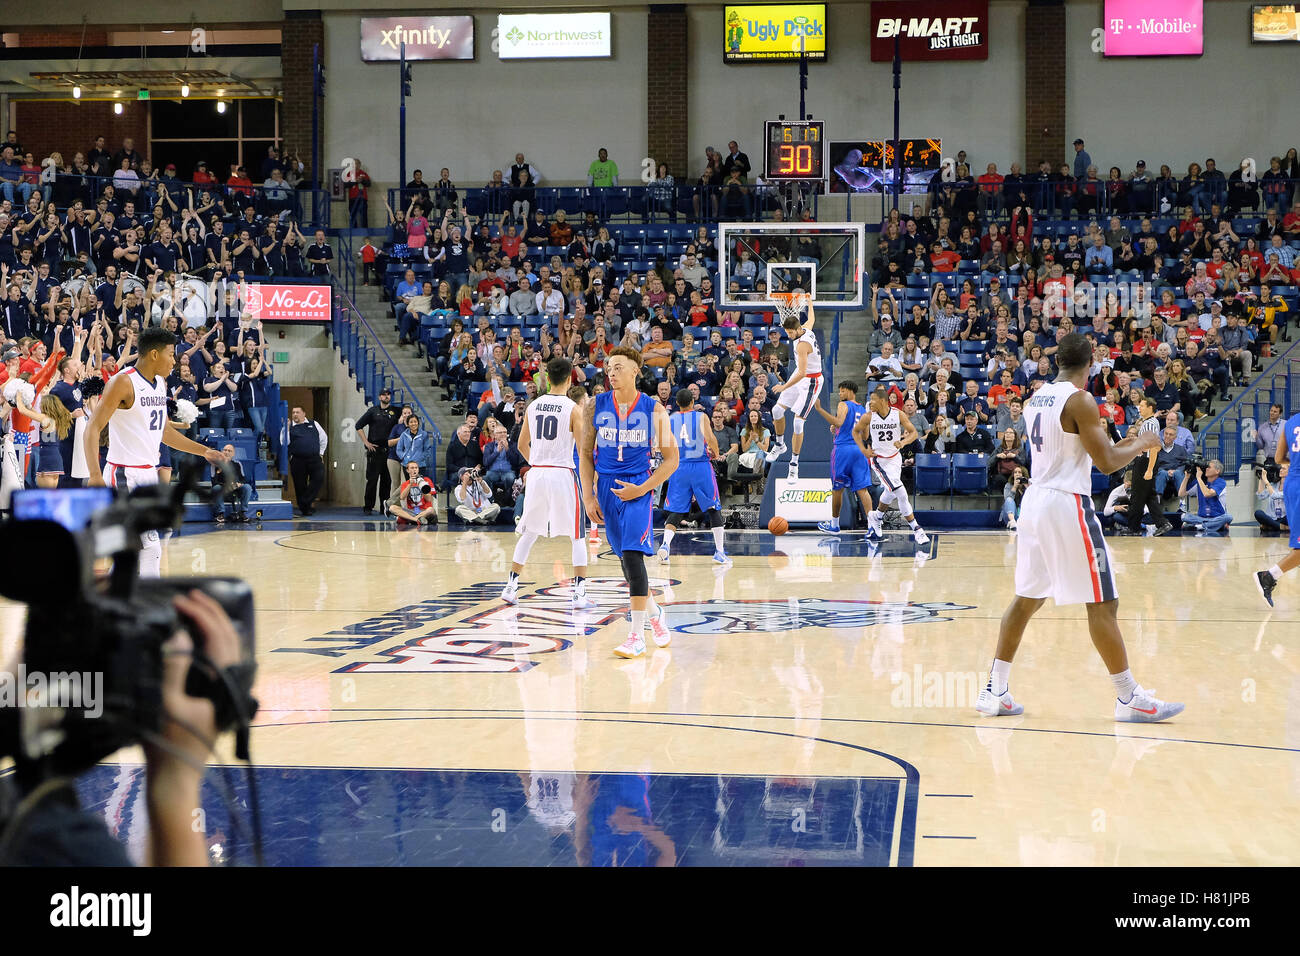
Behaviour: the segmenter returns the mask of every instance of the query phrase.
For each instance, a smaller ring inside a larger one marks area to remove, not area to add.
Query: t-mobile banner
[[[898,37],[900,57],[904,61],[945,60],[987,60],[989,47],[988,34],[989,17],[987,0],[875,0],[869,5],[870,57],[873,62],[892,62],[894,54],[894,41]]]
[[[286,285],[266,283],[249,283],[243,287],[242,296],[246,310],[256,319],[268,322],[328,323],[331,319],[331,288],[327,285]]]
[[[1203,51],[1203,0],[1106,0],[1104,8],[1104,52],[1106,56],[1202,55]]]

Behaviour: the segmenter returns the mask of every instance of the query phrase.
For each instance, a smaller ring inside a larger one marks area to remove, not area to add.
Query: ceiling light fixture
[[[226,104],[224,100],[218,100],[216,104],[216,108],[218,113],[224,114],[226,111]]]
[[[120,101],[114,104],[114,113],[117,115],[121,115],[123,112],[123,105]]]
[[[190,93],[190,86],[186,83],[181,85],[181,97],[188,97]]]
[[[79,99],[81,95],[81,87],[78,85],[74,85],[72,92],[74,99]]]

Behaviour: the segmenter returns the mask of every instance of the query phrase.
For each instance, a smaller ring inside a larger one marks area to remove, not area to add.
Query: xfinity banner
[[[331,319],[331,287],[327,285],[297,285],[262,283],[246,283],[242,288],[242,295],[245,310],[255,318],[265,322],[329,323]]]
[[[547,14],[502,14],[498,16],[498,38],[499,58],[504,59],[585,58],[611,57],[611,16],[609,12],[597,13]]]
[[[988,60],[988,0],[876,0],[870,4],[871,56],[872,62],[891,62],[894,56],[895,37],[898,41],[902,61],[942,60]]]
[[[474,21],[472,16],[454,16],[432,17],[407,16],[384,18],[362,18],[361,23],[361,58],[365,62],[396,61],[400,59],[400,48],[404,42],[406,60],[474,60]]]

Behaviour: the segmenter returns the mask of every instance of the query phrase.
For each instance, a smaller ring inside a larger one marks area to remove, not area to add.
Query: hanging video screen
[[[830,154],[832,170],[830,177],[830,192],[881,192],[893,187],[895,161],[893,141],[888,140],[830,142]],[[941,164],[941,140],[937,138],[901,140],[901,159],[903,187],[927,185]]]

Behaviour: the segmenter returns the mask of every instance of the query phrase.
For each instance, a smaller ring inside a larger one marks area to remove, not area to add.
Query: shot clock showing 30
[[[765,126],[765,178],[774,181],[788,180],[819,181],[825,178],[826,160],[826,144],[824,136],[824,121],[818,120],[802,121],[766,121]]]

